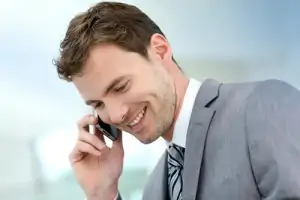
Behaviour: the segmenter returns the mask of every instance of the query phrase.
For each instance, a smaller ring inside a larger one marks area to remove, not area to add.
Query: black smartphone
[[[107,137],[111,140],[114,141],[118,138],[118,129],[115,127],[111,125],[104,123],[98,115],[98,123],[94,126]]]

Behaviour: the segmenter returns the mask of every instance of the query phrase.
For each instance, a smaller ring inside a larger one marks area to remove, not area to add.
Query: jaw
[[[155,123],[149,123],[149,121],[145,127],[144,127],[142,131],[136,134],[132,133],[133,136],[142,143],[145,144],[149,144],[155,141],[160,137],[158,135],[157,137],[156,129],[155,125],[152,125]]]

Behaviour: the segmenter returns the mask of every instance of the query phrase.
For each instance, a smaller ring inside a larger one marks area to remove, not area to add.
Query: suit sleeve
[[[300,198],[300,92],[293,87],[284,82],[276,80],[269,80],[259,84],[248,100],[245,115],[246,130],[249,150],[249,155],[253,173],[259,191],[263,200],[271,200],[296,198]]]

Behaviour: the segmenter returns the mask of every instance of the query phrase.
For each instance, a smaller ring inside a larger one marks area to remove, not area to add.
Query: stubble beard
[[[168,84],[166,81],[164,84],[165,86],[163,90],[164,92],[163,93],[160,97],[160,103],[161,107],[160,111],[156,114],[156,118],[155,133],[154,132],[151,138],[150,139],[149,137],[147,141],[144,141],[145,145],[153,142],[158,139],[158,138],[163,136],[171,130],[173,123],[175,113],[176,101],[176,96],[175,89],[172,84]]]

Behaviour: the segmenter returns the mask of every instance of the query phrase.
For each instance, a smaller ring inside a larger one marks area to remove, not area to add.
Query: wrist
[[[115,200],[118,194],[118,188],[117,184],[102,188],[100,188],[100,189],[92,193],[87,194],[87,200]]]

